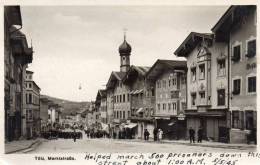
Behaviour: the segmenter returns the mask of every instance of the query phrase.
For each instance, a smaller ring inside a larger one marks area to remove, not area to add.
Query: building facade
[[[40,110],[41,126],[41,132],[45,132],[49,130],[50,128],[50,126],[48,124],[48,110],[49,106],[51,103],[51,101],[46,98],[40,98]]]
[[[135,136],[135,138],[139,138],[143,139],[144,137],[144,130],[146,129],[150,132],[151,136],[154,128],[154,124],[151,115],[153,111],[153,106],[150,102],[148,94],[148,88],[146,85],[145,75],[150,68],[151,67],[136,66],[132,65],[129,70],[126,74],[122,82],[128,86],[129,86],[130,92],[128,98],[130,102],[130,110],[131,108],[130,116],[128,116],[128,119],[130,119],[131,123],[126,124],[125,127],[131,129],[130,131],[134,132]]]
[[[41,127],[40,108],[40,89],[38,85],[33,80],[33,72],[31,71],[26,70],[26,108],[25,106],[26,112],[26,130],[27,134],[26,136],[28,139],[39,136],[40,134]]]
[[[186,61],[159,60],[158,59],[149,71],[146,76],[147,80],[153,83],[155,88],[155,111],[153,115],[155,121],[155,125],[158,129],[162,129],[165,138],[172,139],[176,139],[185,138],[186,134],[186,121],[181,117],[178,116],[184,114],[184,110],[186,109]]]
[[[256,29],[257,21],[256,6],[231,6],[227,11],[220,19],[212,29],[216,36],[216,42],[224,42],[229,48],[229,54],[228,59],[230,67],[229,71],[230,77],[229,76],[230,109],[229,125],[230,129],[230,143],[245,143],[247,140],[247,135],[252,131],[256,132],[257,125],[256,92],[256,68],[257,64],[256,57]]]
[[[32,62],[32,57],[33,53],[32,48],[29,48],[27,42],[26,37],[23,33],[19,32],[22,27],[22,22],[20,8],[19,6],[5,6],[4,9],[4,100],[5,122],[5,140],[7,141],[18,140],[21,136],[26,134],[24,129],[25,121],[25,115],[23,111],[25,104],[24,98],[25,92],[25,71],[27,64]],[[15,26],[19,27],[18,30]]]

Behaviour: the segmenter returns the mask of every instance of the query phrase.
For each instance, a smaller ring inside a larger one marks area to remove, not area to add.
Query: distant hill
[[[48,98],[46,99],[50,100],[56,104],[57,104],[61,105],[64,109],[62,113],[62,116],[65,116],[71,114],[71,113],[74,114],[79,111],[83,108],[89,107],[90,103],[91,102],[78,102],[66,100],[54,97],[53,97],[46,95],[41,95],[41,98]]]

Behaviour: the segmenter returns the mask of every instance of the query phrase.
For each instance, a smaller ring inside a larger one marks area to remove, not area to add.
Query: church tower
[[[126,35],[124,33],[124,39],[123,43],[119,46],[120,62],[120,71],[123,72],[127,72],[129,70],[130,66],[130,62],[131,46],[127,43],[126,39]]]

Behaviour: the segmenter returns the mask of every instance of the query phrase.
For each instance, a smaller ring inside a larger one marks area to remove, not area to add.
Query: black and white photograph
[[[4,108],[3,115],[4,124],[2,133],[4,142],[4,154],[9,155],[84,153],[190,153],[203,152],[248,153],[257,151],[257,14],[257,5],[169,5],[165,6],[153,5],[81,5],[3,5],[4,40],[3,95]]]

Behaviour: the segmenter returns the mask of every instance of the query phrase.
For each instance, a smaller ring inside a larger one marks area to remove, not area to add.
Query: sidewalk
[[[149,141],[145,141],[141,139],[117,139],[124,141],[124,140],[136,142],[141,142],[154,143],[158,143],[175,144],[180,145],[197,146],[205,147],[220,148],[236,149],[243,150],[251,149],[255,148],[256,150],[257,146],[258,145],[250,144],[251,145],[245,144],[234,144],[226,143],[216,142],[206,141],[202,141],[202,143],[192,143],[191,145],[190,141],[186,140],[161,140],[160,142],[156,141],[158,142],[153,141],[153,139],[149,139]]]
[[[5,153],[8,154],[21,151],[27,149],[31,148],[32,146],[37,144],[41,142],[41,140],[39,139],[35,139],[33,140],[19,140],[10,142],[6,142],[5,145]]]

